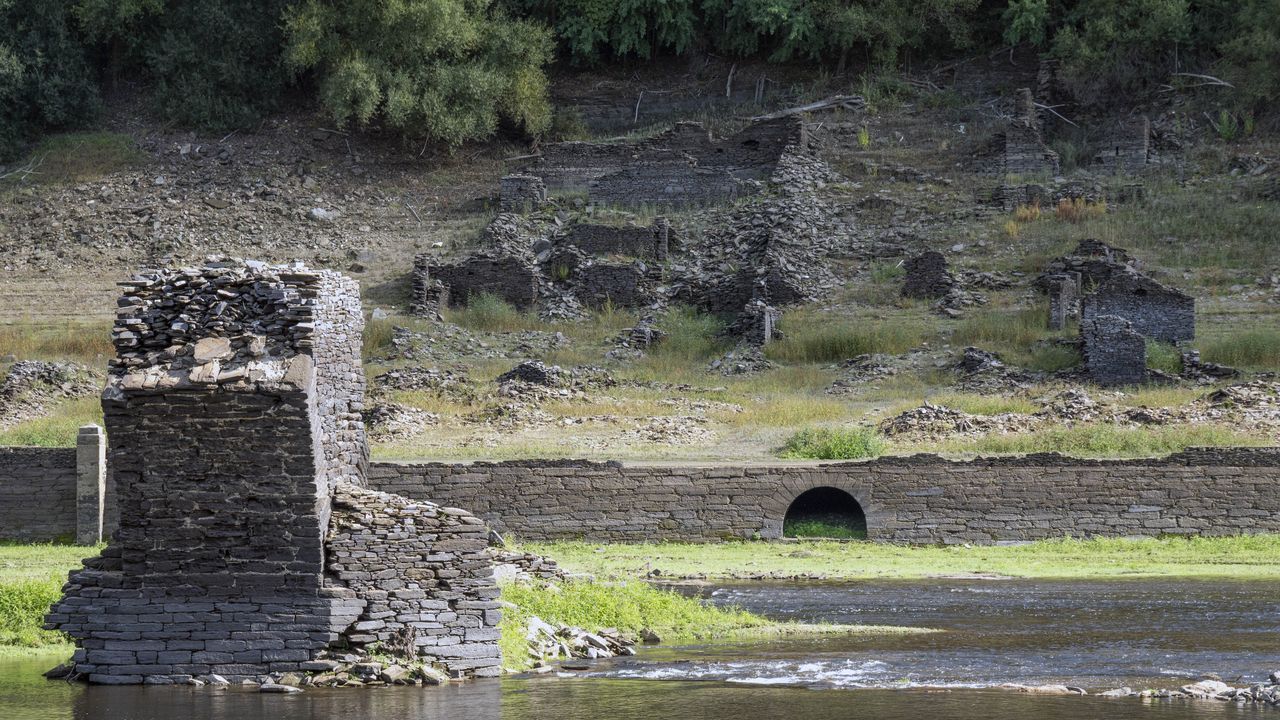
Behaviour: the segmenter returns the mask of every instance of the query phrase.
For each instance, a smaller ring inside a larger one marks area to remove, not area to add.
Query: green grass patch
[[[1146,344],[1147,365],[1149,369],[1162,371],[1171,375],[1177,375],[1182,371],[1181,353],[1173,344],[1163,342],[1148,340]]]
[[[798,520],[788,520],[784,522],[783,537],[808,538],[819,538],[849,540],[864,540],[868,537],[865,527],[860,527],[848,522],[841,516],[833,516],[829,518],[818,518],[810,517]]]
[[[1260,328],[1245,331],[1211,340],[1203,345],[1202,356],[1205,361],[1243,368],[1280,370],[1280,330],[1269,328]]]
[[[994,308],[972,313],[960,322],[952,336],[953,344],[981,347],[985,349],[996,348],[1000,350],[1009,349],[1025,350],[1049,333],[1047,326],[1047,315],[1040,307],[1010,311]]]
[[[1,543],[0,548],[0,648],[36,648],[60,646],[67,642],[61,633],[42,630],[43,619],[51,604],[60,598],[67,571],[80,567],[82,558],[95,554],[102,549],[81,546],[49,544],[21,544]]]
[[[528,665],[525,637],[529,618],[535,616],[549,623],[571,625],[592,631],[605,628],[615,628],[624,633],[637,634],[643,629],[653,631],[665,639],[710,639],[748,628],[760,628],[773,624],[763,617],[734,608],[714,607],[671,591],[659,589],[639,581],[606,584],[582,581],[574,581],[549,585],[513,583],[502,586],[502,599],[516,607],[504,609],[500,643],[507,667],[520,670]]]
[[[975,574],[989,574],[1034,578],[1161,577],[1269,579],[1280,578],[1280,534],[1219,537],[1128,539],[1058,539],[1013,546],[916,546],[815,540],[788,543],[743,541],[714,544],[674,543],[603,544],[577,541],[522,544],[522,550],[554,557],[563,568],[604,578],[641,577],[656,569],[665,577],[703,577],[714,579],[810,576],[830,579],[913,578]]]
[[[447,321],[472,330],[492,332],[510,332],[524,330],[542,330],[547,328],[547,323],[538,318],[536,313],[521,311],[497,295],[489,293],[481,293],[468,298],[465,307],[447,309],[441,313]]]
[[[109,322],[93,323],[81,322],[47,323],[25,322],[0,326],[0,354],[11,354],[20,360],[37,359],[63,361],[71,360],[91,365],[100,365],[116,354],[111,341],[111,326]]]
[[[885,443],[873,430],[865,428],[806,428],[793,434],[779,453],[780,457],[792,459],[847,460],[878,457],[884,450]]]
[[[843,361],[863,354],[901,354],[917,346],[924,340],[924,329],[918,324],[905,321],[874,321],[861,323],[835,322],[816,322],[809,316],[790,318],[785,315],[781,325],[785,338],[765,347],[766,357],[772,360],[791,363],[826,363]]]

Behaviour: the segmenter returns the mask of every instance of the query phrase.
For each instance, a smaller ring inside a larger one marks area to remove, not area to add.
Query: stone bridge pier
[[[102,398],[111,465],[119,495],[119,525],[107,550],[72,574],[46,625],[66,632],[76,641],[75,671],[94,683],[164,684],[215,673],[233,679],[309,669],[330,652],[350,652],[397,638],[401,653],[460,674],[492,675],[498,672],[496,587],[484,555],[485,525],[471,515],[364,489],[368,452],[361,415],[365,381],[360,361],[362,320],[357,283],[337,273],[229,260],[196,268],[147,272],[125,283],[113,336],[117,351]]]

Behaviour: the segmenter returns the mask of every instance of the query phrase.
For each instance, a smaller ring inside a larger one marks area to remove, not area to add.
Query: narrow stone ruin
[[[903,265],[905,274],[901,293],[903,297],[925,299],[939,299],[945,297],[957,283],[949,271],[946,259],[939,251],[927,251],[906,260]]]
[[[532,175],[514,174],[502,177],[500,183],[499,208],[501,212],[518,212],[536,210],[547,203],[547,189],[541,178]]]
[[[1110,386],[1142,384],[1147,379],[1146,354],[1146,338],[1132,328],[1132,324],[1124,318],[1113,315],[1101,315],[1085,320],[1081,326],[1082,346],[1086,369],[1093,380],[1099,384]]]
[[[1027,88],[1017,90],[1015,101],[1015,117],[1006,129],[1004,140],[1004,173],[1019,175],[1057,175],[1060,171],[1059,155],[1046,145],[1043,138],[1042,128],[1031,90]]]
[[[1135,118],[1130,118],[1116,123],[1100,142],[1101,148],[1094,158],[1094,163],[1112,171],[1123,173],[1139,172],[1147,166],[1151,155],[1151,124],[1148,116],[1142,115]]]
[[[357,284],[339,273],[245,261],[212,261],[201,268],[146,271],[124,284],[113,335],[116,351],[102,398],[111,465],[119,495],[119,527],[105,551],[73,573],[46,619],[46,628],[64,631],[76,642],[72,673],[93,683],[166,684],[210,679],[269,681],[285,673],[331,670],[378,642],[380,652],[401,657],[404,663],[435,664],[457,676],[493,676],[501,670],[496,629],[500,613],[483,524],[467,512],[364,490],[368,451],[361,415],[365,381],[360,360],[362,320]]]

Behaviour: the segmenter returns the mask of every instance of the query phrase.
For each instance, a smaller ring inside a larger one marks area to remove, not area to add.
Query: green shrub
[[[283,64],[282,14],[295,0],[184,0],[178,3],[161,0],[78,0],[75,11],[88,37],[104,45],[116,73],[137,75],[145,82],[153,108],[162,118],[185,126],[214,129],[246,127],[258,121],[264,113],[280,108],[289,76]]]
[[[765,353],[770,359],[796,363],[840,362],[863,354],[883,353],[899,354],[919,345],[923,341],[924,331],[918,324],[902,321],[879,321],[854,324],[849,323],[814,322],[803,316],[783,320],[784,339],[766,346]]]
[[[1142,427],[1135,428],[1104,424],[1082,424],[1071,426],[1058,426],[1026,433],[995,434],[972,438],[963,438],[899,449],[972,453],[1019,454],[1053,452],[1085,457],[1150,457],[1161,456],[1198,446],[1257,446],[1269,444],[1266,438],[1241,432],[1231,427],[1212,425]]]
[[[322,104],[339,124],[366,127],[376,122],[409,136],[456,146],[465,141],[487,138],[496,131],[501,120],[534,134],[547,129],[551,116],[544,67],[553,51],[549,31],[533,23],[509,19],[491,7],[492,0],[303,0],[286,11],[287,61],[292,69],[316,73]]]
[[[865,540],[867,536],[866,526],[855,526],[839,515],[828,518],[807,518],[795,520],[788,519],[784,521],[783,535],[787,537],[806,538],[823,538],[847,540]]]
[[[44,617],[51,605],[61,597],[63,578],[57,574],[41,578],[27,578],[0,581],[0,646],[39,647],[66,641],[61,633],[42,629]]]
[[[798,431],[789,438],[780,453],[780,457],[794,459],[846,460],[878,457],[884,450],[884,442],[874,431],[863,428],[809,428]]]
[[[545,325],[533,313],[522,313],[500,296],[487,292],[470,296],[464,308],[451,309],[445,313],[446,320],[470,329],[493,332],[505,332],[538,328]]]
[[[0,160],[18,156],[24,145],[43,132],[79,127],[93,118],[100,106],[96,77],[71,12],[71,4],[58,0],[0,0]]]

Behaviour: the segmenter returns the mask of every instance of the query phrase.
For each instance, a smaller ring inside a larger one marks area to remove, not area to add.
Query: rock
[[[409,670],[399,665],[390,665],[382,670],[378,676],[382,681],[393,684],[408,680],[412,677]]]
[[[371,313],[371,318],[374,320],[383,320],[389,317],[389,314],[383,309],[379,307],[375,307]]]
[[[289,694],[302,692],[302,688],[276,683],[265,683],[259,686],[259,692],[264,693]]]
[[[1182,686],[1181,691],[1196,697],[1211,697],[1232,689],[1231,687],[1220,681],[1216,680],[1202,680],[1195,683]]]
[[[1128,697],[1135,694],[1133,690],[1127,686],[1099,693],[1099,696],[1104,697]]]
[[[73,670],[73,666],[65,663],[62,663],[44,673],[43,676],[47,679],[60,679],[69,676]]]
[[[232,356],[231,339],[217,337],[201,338],[195,343],[194,352],[194,359],[199,365],[215,360],[222,360]]]
[[[335,210],[330,210],[318,207],[314,207],[307,212],[307,219],[314,222],[327,223],[332,223],[339,217],[340,213]]]
[[[448,675],[439,669],[431,666],[424,666],[417,668],[416,673],[417,677],[422,680],[425,685],[441,685],[447,683],[449,679]]]
[[[300,663],[299,669],[308,672],[331,672],[340,667],[341,663],[334,660],[313,660]]]
[[[1269,682],[1274,685],[1280,685],[1280,670],[1272,672],[1269,676]]]
[[[296,687],[299,686],[304,685],[307,679],[305,675],[297,672],[286,672],[278,679],[278,684]]]
[[[230,206],[230,202],[224,199],[210,197],[204,199],[204,204],[214,209],[219,209],[217,210],[225,209]]]
[[[210,674],[205,679],[209,684],[219,686],[226,686],[231,683],[224,677],[218,674]]]
[[[662,642],[661,637],[654,631],[648,628],[644,628],[640,630],[639,635],[641,641],[646,644],[657,644]]]

